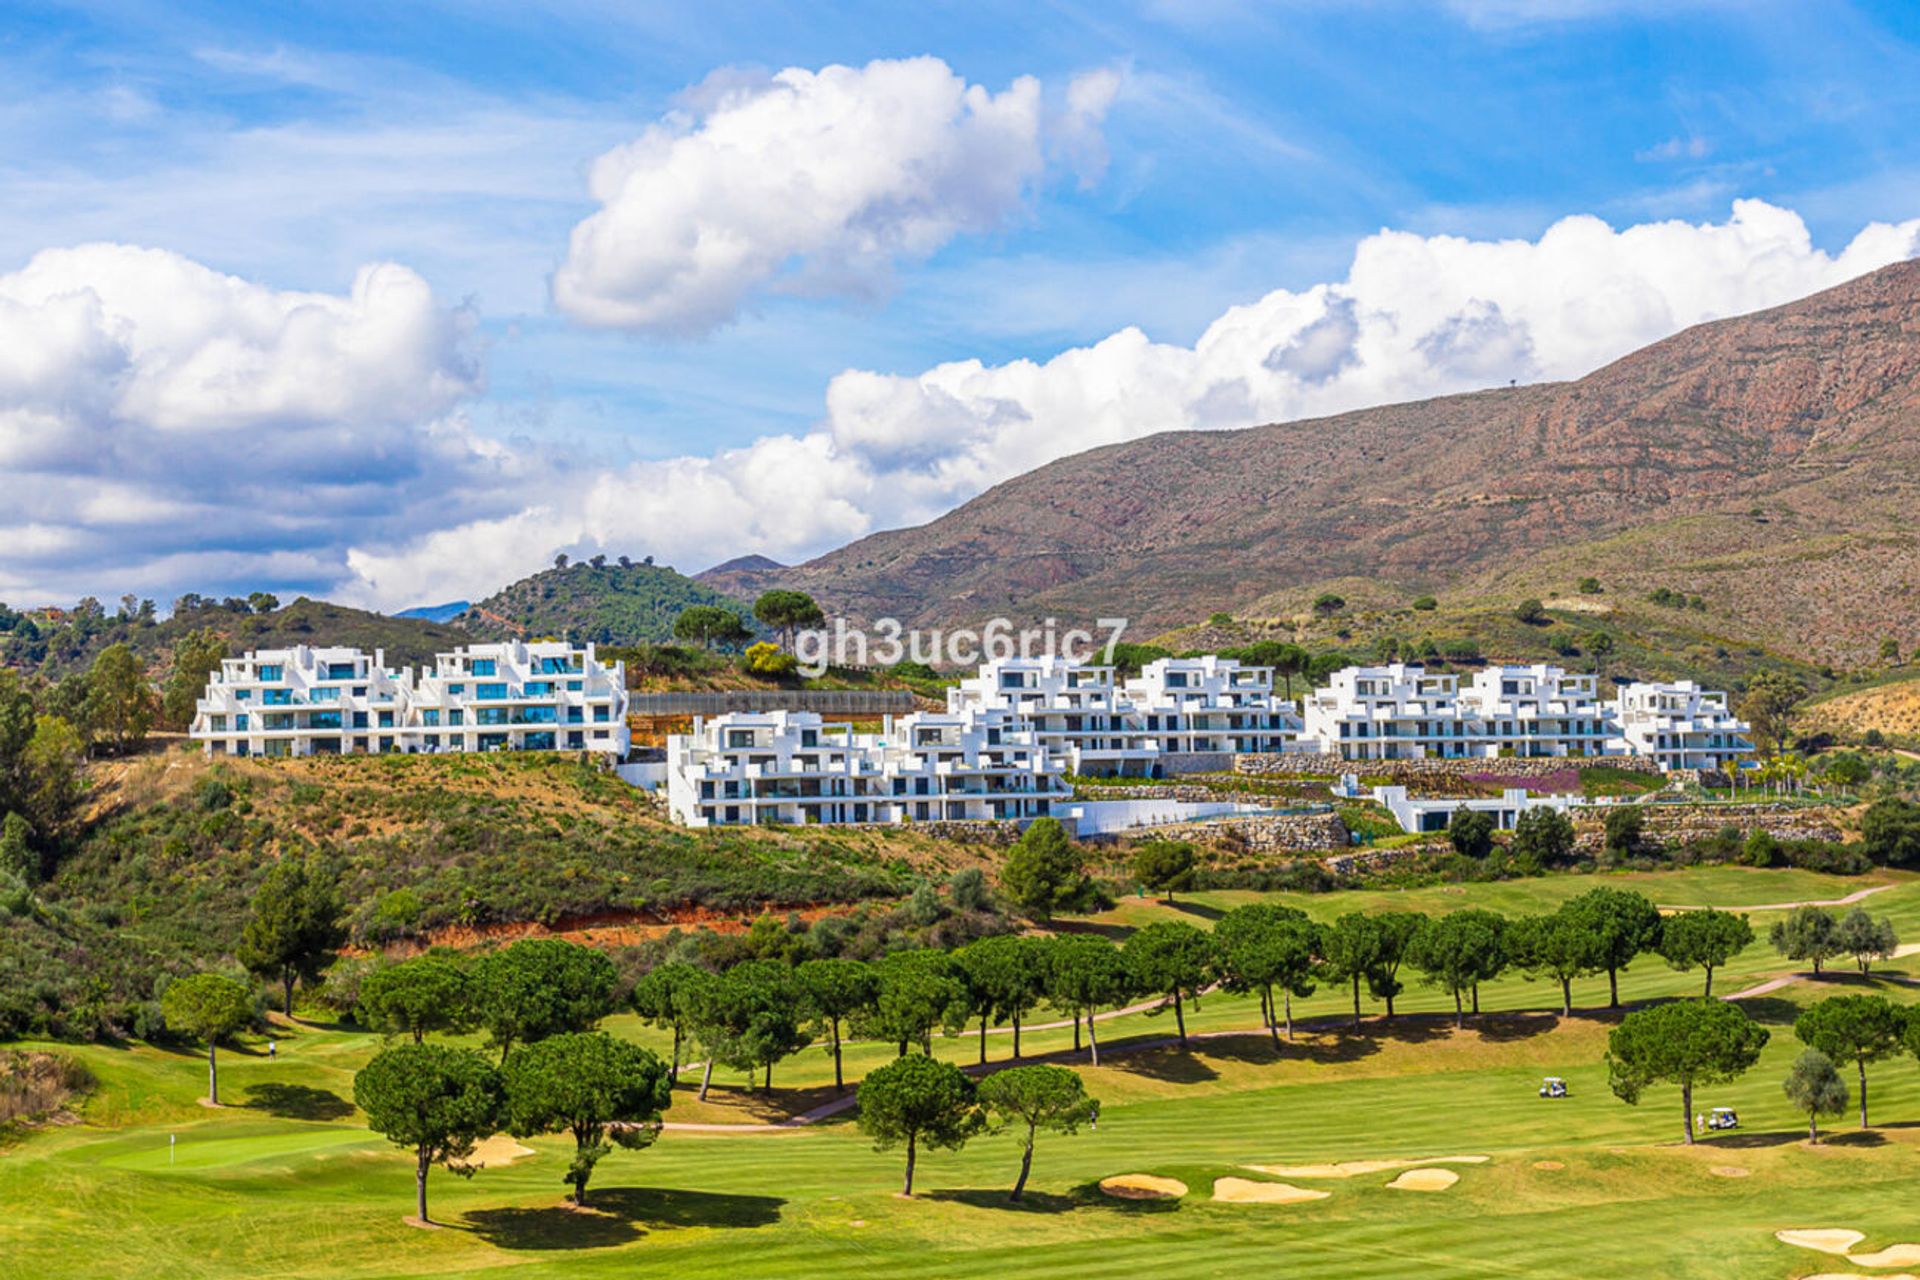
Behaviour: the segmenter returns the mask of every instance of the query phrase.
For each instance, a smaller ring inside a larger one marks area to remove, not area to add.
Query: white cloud
[[[172,252],[106,243],[45,251],[0,281],[0,507],[8,581],[43,594],[109,591],[122,586],[167,583],[154,566],[172,557],[219,549],[264,558],[289,547],[334,548],[329,576],[339,573],[345,530],[396,537],[475,513],[475,499],[494,514],[518,504],[500,499],[497,472],[513,465],[470,437],[457,419],[458,405],[483,387],[470,314],[438,303],[421,277],[392,263],[365,266],[345,294],[281,291],[222,274]]]
[[[1817,249],[1797,214],[1762,202],[1741,200],[1725,223],[1656,222],[1616,230],[1590,215],[1563,218],[1535,240],[1482,241],[1384,230],[1359,242],[1345,279],[1275,292],[1221,314],[1191,347],[1157,342],[1133,327],[1042,361],[953,361],[907,377],[851,369],[831,380],[823,422],[806,436],[778,435],[717,456],[645,464],[581,480],[585,503],[545,503],[397,548],[365,544],[352,555],[359,598],[389,605],[488,589],[530,570],[557,551],[651,553],[690,569],[753,551],[791,562],[876,529],[925,520],[1012,476],[1073,452],[1169,430],[1229,428],[1317,415],[1521,380],[1572,378],[1691,324],[1783,303],[1920,252],[1920,221],[1869,225],[1837,256]]]
[[[1023,76],[999,93],[966,81],[935,57],[811,69],[789,68],[765,79],[726,71],[683,96],[684,107],[594,163],[589,187],[601,207],[573,229],[567,257],[553,278],[554,303],[582,322],[658,334],[698,334],[723,325],[763,288],[864,295],[884,288],[895,259],[926,257],[959,234],[993,230],[1014,214],[1045,169],[1048,144],[1087,181],[1106,161],[1099,126],[1121,83],[1115,71],[1091,72],[1072,81],[1049,132],[1039,81]]]

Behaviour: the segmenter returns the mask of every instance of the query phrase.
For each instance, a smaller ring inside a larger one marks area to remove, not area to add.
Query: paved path
[[[1837,899],[1755,904],[1738,904],[1715,907],[1660,904],[1659,909],[1663,911],[1684,911],[1713,909],[1727,911],[1786,911],[1805,906],[1828,907],[1849,906],[1859,902],[1873,894],[1897,887],[1892,884],[1882,884],[1861,889]]]

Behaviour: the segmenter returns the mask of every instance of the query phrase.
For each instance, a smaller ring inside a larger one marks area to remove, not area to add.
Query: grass
[[[1141,1046],[1172,1034],[1171,1018],[1134,1014],[1102,1024],[1103,1067],[1079,1067],[1103,1105],[1097,1131],[1041,1137],[1028,1205],[1005,1203],[1019,1150],[1011,1133],[979,1138],[961,1152],[923,1152],[917,1197],[898,1199],[899,1153],[875,1153],[846,1118],[775,1136],[671,1132],[645,1153],[617,1151],[602,1164],[588,1213],[562,1208],[563,1141],[530,1139],[536,1155],[463,1181],[436,1171],[430,1189],[443,1232],[409,1229],[411,1164],[365,1128],[351,1106],[351,1075],[380,1042],[349,1027],[284,1028],[273,1060],[257,1042],[222,1052],[222,1093],[241,1105],[203,1109],[204,1059],[142,1045],[65,1047],[101,1080],[78,1125],[40,1130],[0,1155],[0,1271],[27,1276],[594,1276],[598,1274],[952,1276],[1228,1275],[1264,1271],[1331,1277],[1603,1276],[1788,1277],[1844,1266],[1775,1241],[1782,1226],[1844,1226],[1866,1231],[1870,1248],[1916,1237],[1910,1190],[1920,1171],[1920,1073],[1909,1058],[1873,1068],[1876,1130],[1810,1148],[1778,1085],[1798,1047],[1788,1025],[1801,1003],[1863,982],[1797,983],[1747,1005],[1774,1033],[1760,1067],[1695,1103],[1739,1107],[1746,1128],[1690,1150],[1677,1144],[1678,1091],[1660,1088],[1634,1108],[1609,1095],[1600,1059],[1611,1017],[1591,1010],[1560,1020],[1553,988],[1511,978],[1482,991],[1489,1018],[1455,1033],[1437,992],[1412,986],[1390,1025],[1370,1015],[1365,1035],[1340,1028],[1346,993],[1326,990],[1296,1004],[1301,1038],[1277,1051],[1258,1033],[1196,1042],[1191,1051]],[[1835,878],[1795,871],[1708,868],[1612,878],[1666,902],[1750,906],[1890,885],[1866,901],[1920,938],[1920,877]],[[1212,1203],[1215,1176],[1261,1177],[1239,1166],[1486,1153],[1450,1191],[1426,1195],[1386,1189],[1390,1174],[1320,1183],[1329,1199],[1284,1207]],[[1317,914],[1376,907],[1537,909],[1591,886],[1589,876],[1292,899]],[[811,1049],[780,1065],[772,1096],[747,1095],[723,1074],[707,1107],[678,1092],[670,1120],[762,1119],[788,1113],[830,1093],[831,1060]],[[1132,900],[1075,926],[1120,933],[1156,918],[1200,923],[1253,894],[1215,893],[1167,904]],[[1177,1203],[1122,1203],[1096,1193],[1099,1178],[1133,1171],[1179,1177],[1191,1192]],[[1622,980],[1627,1000],[1696,990],[1699,979],[1646,956]],[[1245,1030],[1256,1022],[1250,1001],[1209,995],[1188,1017],[1194,1032]],[[1758,944],[1720,982],[1766,977],[1787,967]],[[885,1046],[852,1045],[847,1061],[854,1076],[888,1059]],[[1533,1093],[1542,1074],[1566,1076],[1574,1096],[1549,1104]],[[1028,1054],[1068,1048],[1067,1030],[1028,1033]],[[936,1039],[941,1056],[971,1062],[976,1038]],[[660,1035],[622,1016],[609,1029],[658,1047]],[[1577,1003],[1601,1003],[1604,978],[1576,984]],[[1871,986],[1907,1001],[1920,991],[1878,979]],[[988,1037],[996,1061],[1009,1052],[1007,1035]]]

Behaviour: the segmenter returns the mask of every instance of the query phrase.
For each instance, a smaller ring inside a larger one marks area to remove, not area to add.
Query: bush
[[[748,647],[744,655],[745,669],[752,674],[777,677],[791,674],[798,665],[796,657],[771,643],[763,641]]]
[[[1536,598],[1528,598],[1514,608],[1514,618],[1527,625],[1539,625],[1549,620],[1543,602]]]
[[[1412,600],[1411,609],[1418,611],[1435,611],[1438,606],[1436,598],[1430,595],[1425,595]]]
[[[1327,592],[1319,595],[1314,599],[1312,608],[1315,612],[1324,616],[1337,613],[1344,609],[1347,603],[1343,597],[1331,592]]]
[[[1589,576],[1580,579],[1577,588],[1581,594],[1599,594],[1603,591],[1601,584],[1597,578]]]

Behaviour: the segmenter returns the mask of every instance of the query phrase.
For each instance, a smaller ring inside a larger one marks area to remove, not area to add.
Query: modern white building
[[[288,649],[250,652],[243,657],[224,659],[199,700],[189,732],[212,755],[275,756],[390,751],[398,748],[409,685],[385,667],[383,651],[366,652],[353,648],[300,646]]]
[[[1147,775],[1160,752],[1144,744],[1126,722],[1124,701],[1115,685],[1113,667],[1077,664],[1059,656],[999,660],[981,665],[979,673],[946,692],[950,712],[998,710],[1008,712],[1030,724],[1040,743],[1062,758],[1071,772],[1078,774]]]
[[[1748,736],[1752,728],[1729,711],[1726,693],[1705,690],[1689,680],[1669,683],[1645,682],[1622,686],[1610,706],[1616,751],[1654,758],[1663,769],[1720,769],[1739,756],[1750,754],[1756,749]]]
[[[594,644],[582,648],[555,641],[527,643],[511,642],[465,646],[441,655],[411,683],[405,719],[410,749],[429,751],[544,750],[593,750],[626,756],[629,743],[624,663],[608,667],[598,661]]]
[[[1451,758],[1478,755],[1479,738],[1471,711],[1462,703],[1456,676],[1430,673],[1420,666],[1395,663],[1382,666],[1348,667],[1332,674],[1329,685],[1314,692],[1305,703],[1301,741],[1307,748],[1353,760],[1397,760],[1432,757]]]
[[[888,717],[880,734],[856,734],[846,724],[831,724],[812,712],[735,713],[694,721],[691,733],[669,737],[667,768],[668,805],[675,819],[694,827],[783,823],[862,824],[965,820],[1023,821],[1051,815],[1055,805],[1070,798],[1063,761],[1041,742],[1033,727],[1001,708]]]
[[[1525,665],[1499,665],[1478,671],[1460,692],[1458,700],[1478,731],[1477,753],[1491,756],[1548,757],[1595,756],[1606,753],[1609,740],[1616,735],[1606,706],[1599,700],[1596,675],[1570,673],[1548,663]]]
[[[199,700],[189,734],[212,755],[254,756],[543,749],[590,750],[624,758],[630,745],[624,665],[600,663],[591,644],[583,649],[557,642],[515,643],[471,645],[437,657],[434,667],[420,672],[385,667],[384,654],[340,647],[267,650],[224,661]]]
[[[1166,753],[1229,753],[1278,752],[1296,749],[1302,726],[1293,702],[1274,698],[1271,668],[1244,666],[1235,660],[1209,655],[1193,658],[1164,658],[1146,665],[1139,677],[1126,681],[1120,704],[1124,732],[1155,751]]]

